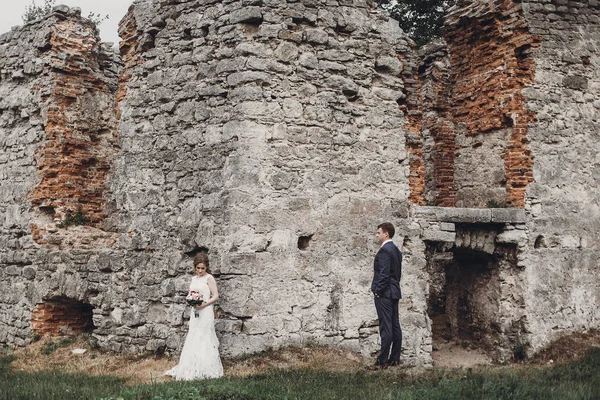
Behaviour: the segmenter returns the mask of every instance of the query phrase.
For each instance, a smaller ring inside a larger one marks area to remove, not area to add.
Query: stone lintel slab
[[[524,209],[511,208],[494,208],[496,209],[491,209],[492,213],[492,222],[503,223],[526,223],[526,217]]]
[[[465,208],[443,207],[429,207],[413,206],[413,217],[421,217],[431,221],[443,222],[476,223],[487,223],[491,222],[491,209]]]
[[[491,209],[465,208],[443,208],[443,206],[438,214],[440,221],[444,222],[465,223],[487,223],[491,222]]]
[[[521,209],[497,208],[499,209],[477,208],[434,207],[430,206],[412,206],[411,215],[416,218],[422,218],[429,221],[456,223],[525,223],[525,211]]]

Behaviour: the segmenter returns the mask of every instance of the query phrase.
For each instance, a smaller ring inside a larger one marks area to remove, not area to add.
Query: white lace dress
[[[188,333],[181,353],[179,363],[173,368],[165,372],[166,375],[172,376],[177,380],[187,380],[213,378],[218,378],[223,376],[223,369],[220,358],[219,351],[219,342],[215,332],[213,306],[211,305],[200,310],[197,318],[192,307],[191,310]],[[208,274],[201,277],[197,276],[193,276],[190,286],[190,291],[194,290],[203,295],[204,299],[210,299],[210,290],[208,284]]]

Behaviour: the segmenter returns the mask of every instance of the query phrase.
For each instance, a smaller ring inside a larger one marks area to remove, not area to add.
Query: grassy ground
[[[335,372],[304,367],[286,368],[270,367],[254,375],[242,376],[229,376],[223,379],[182,383],[176,382],[135,385],[127,385],[123,378],[51,371],[31,372],[21,371],[13,367],[14,355],[0,356],[0,399],[54,400],[89,399],[158,400],[217,399],[221,400],[267,399],[434,399],[600,399],[600,348],[591,348],[584,357],[576,361],[548,366],[531,365],[489,366],[465,370],[461,369],[453,370],[433,369],[416,373],[396,368],[378,372],[366,372],[360,369]]]

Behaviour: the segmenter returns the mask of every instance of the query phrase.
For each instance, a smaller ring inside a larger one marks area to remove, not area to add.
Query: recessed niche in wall
[[[428,314],[432,322],[432,336],[434,348],[443,349],[456,344],[475,350],[479,349],[496,360],[501,361],[506,359],[506,355],[511,353],[515,340],[519,337],[518,323],[520,316],[508,311],[522,307],[522,300],[517,289],[512,289],[503,284],[508,276],[516,282],[520,280],[515,245],[495,243],[495,237],[502,226],[491,224],[456,224],[457,238],[455,243],[428,242],[426,249],[427,269],[429,273]],[[513,324],[506,322],[513,320]]]
[[[37,305],[31,315],[31,322],[33,333],[41,335],[70,335],[93,331],[94,327],[92,318],[93,314],[93,308],[90,304],[84,303],[64,296],[60,296],[45,300],[43,303]]]

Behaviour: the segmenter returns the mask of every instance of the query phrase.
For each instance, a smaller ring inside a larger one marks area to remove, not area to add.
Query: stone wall
[[[515,262],[502,280],[502,286],[514,294],[500,296],[497,311],[509,317],[497,325],[507,340],[497,359],[505,358],[512,345],[527,343],[533,351],[566,332],[579,331],[598,326],[598,301],[600,290],[597,281],[598,269],[598,244],[593,232],[598,230],[597,168],[598,80],[598,59],[594,55],[598,45],[599,8],[597,2],[535,1],[516,3],[509,1],[473,1],[451,10],[445,29],[446,46],[432,44],[422,50],[415,100],[411,104],[417,133],[415,140],[420,168],[410,170],[420,172],[424,183],[423,200],[413,204],[444,204],[451,196],[437,197],[441,181],[436,180],[436,169],[454,167],[454,181],[447,180],[447,188],[456,190],[456,205],[485,207],[488,200],[526,210],[526,223],[507,235],[518,245]],[[429,244],[426,250],[427,265],[441,274],[445,262],[456,262],[462,241],[443,230],[427,228],[421,235]],[[441,142],[434,127],[446,124],[449,118],[454,125],[455,154],[436,151]],[[432,287],[445,287],[435,273],[431,280]],[[480,232],[495,230],[491,222],[476,228]],[[442,79],[449,63],[451,80]],[[439,244],[449,242],[441,254]]]
[[[408,188],[402,112],[398,107],[405,95],[402,75],[412,46],[395,22],[366,3],[339,4],[260,2],[250,5],[237,1],[173,4],[139,1],[132,6],[121,24],[123,68],[117,85],[113,77],[92,75],[101,71],[95,34],[86,33],[87,24],[67,8],[3,37],[9,49],[30,38],[38,23],[51,28],[65,20],[84,45],[78,47],[50,35],[42,45],[52,54],[71,51],[65,70],[81,69],[83,78],[72,82],[56,74],[46,84],[51,95],[56,80],[99,101],[99,107],[91,110],[79,94],[55,114],[42,118],[39,144],[20,144],[32,153],[24,161],[29,167],[22,195],[15,203],[32,214],[6,214],[21,224],[17,235],[29,242],[30,250],[12,244],[2,250],[4,300],[2,342],[18,346],[30,341],[32,312],[36,332],[54,331],[54,326],[38,327],[40,310],[51,310],[62,298],[92,307],[93,333],[102,348],[118,351],[179,349],[187,327],[184,301],[193,254],[208,250],[221,293],[217,327],[224,355],[236,355],[299,342],[310,341],[343,346],[368,354],[377,348],[376,316],[369,290],[376,224],[386,220],[408,217]],[[80,137],[81,151],[62,158],[65,173],[81,173],[79,166],[94,158],[99,185],[90,182],[88,198],[64,187],[69,175],[63,174],[39,191],[37,181],[51,175],[52,164],[37,162],[34,153],[55,148],[54,137],[64,143]],[[417,285],[409,285],[402,308],[406,324],[406,357],[416,364],[431,362],[426,319]],[[80,206],[94,226],[60,227],[60,205]],[[59,193],[64,200],[44,203],[38,193]],[[108,90],[118,106],[112,115],[102,96]],[[414,281],[419,271],[406,266],[404,281]],[[85,117],[98,124],[70,132]],[[89,131],[101,131],[103,140],[93,141]],[[20,57],[40,57],[24,50]],[[118,120],[116,132],[106,128]]]
[[[372,233],[379,221],[407,212],[406,157],[404,149],[403,115],[397,104],[404,98],[402,74],[404,67],[398,56],[410,51],[409,43],[396,24],[364,2],[326,5],[308,1],[288,3],[226,1],[204,5],[194,2],[175,6],[136,2],[121,24],[128,58],[132,61],[123,101],[120,125],[121,152],[115,159],[115,173],[111,181],[112,225],[122,234],[120,245],[154,254],[169,252],[183,256],[208,248],[222,294],[218,326],[225,353],[235,354],[306,340],[315,340],[370,352],[376,344],[375,316],[368,291],[374,247]],[[407,335],[408,357],[422,359],[427,352],[418,335]],[[166,265],[154,274],[164,285],[177,281],[182,271]],[[173,330],[168,337],[181,335],[181,330]],[[178,306],[167,314],[183,311]]]
[[[600,59],[597,52],[600,41],[600,7],[596,1],[567,1],[558,0],[550,2],[532,1],[523,4],[524,13],[532,33],[543,38],[540,47],[531,54],[536,61],[535,82],[523,92],[528,106],[537,116],[537,122],[528,130],[529,146],[534,157],[533,172],[534,181],[528,189],[526,209],[530,217],[528,224],[528,248],[524,253],[522,262],[527,265],[526,304],[532,345],[534,349],[567,332],[580,331],[598,326],[600,322],[599,245],[597,232],[600,227],[600,199],[597,188],[600,182],[600,165],[598,157]]]
[[[113,235],[92,227],[78,228],[71,232],[56,228],[69,211],[73,214],[79,209],[92,223],[101,220],[104,212],[104,183],[109,167],[108,158],[115,153],[114,93],[119,71],[119,63],[114,52],[100,43],[95,27],[90,21],[80,18],[80,9],[58,6],[50,17],[29,23],[0,36],[0,137],[1,223],[0,235],[1,293],[0,310],[1,318],[0,341],[13,345],[22,345],[31,340],[31,312],[38,304],[38,311],[51,306],[42,302],[65,294],[88,301],[85,287],[70,279],[74,271],[68,259],[78,256],[68,251],[52,252],[61,248],[82,247],[94,248],[101,243],[114,241]],[[44,317],[41,310],[37,315],[39,331],[58,329],[59,320]],[[72,285],[67,291],[63,285]]]
[[[192,1],[181,3],[137,0],[120,23],[120,59],[100,43],[93,26],[73,9],[58,7],[52,15],[0,36],[0,222],[0,342],[14,347],[29,343],[34,333],[91,330],[103,349],[124,352],[180,349],[187,327],[185,302],[193,255],[208,250],[221,295],[217,312],[217,329],[223,355],[233,356],[296,343],[318,342],[372,354],[378,347],[376,315],[369,290],[376,225],[388,219],[397,226],[396,242],[404,252],[401,311],[404,334],[403,355],[411,365],[429,364],[440,322],[449,326],[452,335],[481,345],[499,360],[509,360],[515,346],[526,343],[535,350],[564,333],[598,326],[598,232],[597,163],[598,11],[596,3],[474,2],[452,12],[446,32],[446,43],[434,43],[417,53],[397,24],[366,1]],[[92,224],[64,227],[65,212],[79,210]],[[455,208],[451,206],[486,206],[490,199],[517,209]],[[464,277],[468,291],[455,283]]]

